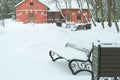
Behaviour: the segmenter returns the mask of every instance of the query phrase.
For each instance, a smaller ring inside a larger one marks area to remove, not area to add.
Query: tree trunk
[[[102,0],[100,0],[100,5],[101,15],[102,25],[104,29],[104,18],[103,11],[103,7]]]
[[[87,5],[91,18],[94,25],[95,27],[96,25],[96,24],[93,18],[93,15],[89,7],[88,1],[86,0]]]
[[[111,14],[116,27],[117,31],[118,33],[119,31],[119,27],[116,20],[116,16],[114,12],[114,8],[111,8]],[[112,2],[111,3],[112,5]]]
[[[108,26],[111,27],[112,26],[111,19],[111,8],[112,4],[111,6],[111,0],[107,0],[108,8]]]
[[[60,13],[66,22],[66,19],[61,9],[59,2],[56,0],[55,0],[56,4],[56,6],[60,12]]]
[[[98,4],[97,0],[95,0],[95,18],[97,22],[98,20],[98,10],[97,5],[98,7],[97,3]]]
[[[81,13],[84,18],[84,23],[88,23],[88,21],[86,17],[83,13],[81,1],[77,0],[77,1],[79,8],[79,9]]]

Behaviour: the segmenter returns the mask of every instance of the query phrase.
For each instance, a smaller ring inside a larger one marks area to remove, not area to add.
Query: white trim
[[[20,2],[16,5],[15,4],[15,8],[25,1],[26,0],[24,0]]]

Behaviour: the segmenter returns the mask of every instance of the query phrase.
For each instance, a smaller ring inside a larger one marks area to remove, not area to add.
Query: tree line
[[[0,0],[0,19],[11,18],[14,13],[15,15],[15,5],[19,3],[19,2],[23,0]]]

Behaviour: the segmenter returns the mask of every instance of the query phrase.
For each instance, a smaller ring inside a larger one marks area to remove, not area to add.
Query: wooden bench
[[[92,75],[92,68],[91,63],[92,65],[91,59],[91,55],[92,49],[90,50],[88,50],[84,48],[79,48],[72,44],[68,43],[66,43],[65,49],[67,49],[67,51],[69,51],[65,57],[65,55],[61,55],[62,51],[61,53],[57,53],[57,51],[51,51],[53,50],[49,51],[49,54],[52,60],[52,61],[56,62],[55,61],[62,59],[68,62],[68,66],[72,73],[73,74],[75,75],[80,72],[86,71],[91,73]],[[66,48],[67,47],[72,47],[70,48]],[[65,52],[64,54],[66,54]],[[71,54],[71,58],[70,56]]]
[[[92,58],[92,67],[93,75],[92,77],[94,77],[91,79],[96,80],[120,80],[119,76],[120,78],[120,45],[115,43],[99,43],[101,44],[96,43],[96,45],[95,43],[93,47]]]
[[[88,50],[83,48],[79,48],[72,44],[66,43],[66,47],[71,47],[77,50],[87,53],[89,53],[86,58],[87,59],[82,59],[74,57],[74,58],[69,59],[60,55],[57,53],[53,51],[51,51],[49,52],[50,56],[54,62],[55,61],[61,59],[63,59],[67,61],[68,63],[68,65],[72,73],[73,74],[75,75],[80,72],[87,71],[85,72],[90,72],[92,76],[92,80],[119,80],[120,78],[120,44],[112,43],[99,43],[101,42],[92,44],[92,48],[89,52]],[[74,54],[76,54],[75,52]]]

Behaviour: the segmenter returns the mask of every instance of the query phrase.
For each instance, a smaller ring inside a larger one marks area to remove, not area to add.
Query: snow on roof
[[[59,11],[57,7],[56,6],[55,1],[49,0],[50,1],[46,0],[48,1],[42,0],[39,1],[45,1],[43,3],[49,7],[51,11]],[[79,7],[77,1],[78,0],[71,0],[71,8],[74,9],[79,9]],[[65,0],[59,0],[60,5],[61,9],[66,9],[66,5],[64,1]],[[88,9],[86,1],[83,0],[82,3],[82,9]],[[89,8],[92,9],[92,7],[89,3]],[[67,0],[67,4],[68,6],[68,2]],[[70,8],[69,6],[68,8]]]
[[[71,0],[71,8],[74,9],[79,9],[79,4],[78,6],[77,0]],[[82,7],[80,8],[84,9],[88,9],[88,7],[86,1],[82,1]],[[64,1],[62,4],[61,2],[61,7],[62,9],[66,9],[66,5]],[[92,9],[92,6],[89,4],[90,9]]]
[[[18,6],[26,0],[23,0],[16,5],[14,6],[17,7]]]
[[[54,11],[52,12],[56,11],[59,11],[57,7],[56,6],[55,1],[49,0],[38,0],[41,2],[45,4],[49,9],[49,11]]]
[[[48,11],[59,11],[57,7],[56,6],[55,1],[49,0],[37,0],[39,1],[45,5],[51,10]],[[79,7],[77,1],[78,0],[71,0],[71,8],[74,9],[79,9]],[[60,5],[61,9],[66,9],[66,5],[64,1],[63,0],[59,0]],[[85,1],[82,1],[82,9],[88,9],[87,5]],[[22,1],[15,6],[16,7],[25,1],[26,0],[24,0]],[[90,9],[92,9],[92,6],[89,4]],[[68,3],[68,2],[67,1],[67,3]]]
[[[18,6],[25,1],[27,0],[23,0],[16,5],[14,6],[17,7]],[[43,1],[37,0],[40,2],[45,5],[47,8],[48,6],[47,7],[43,2],[44,0]]]

